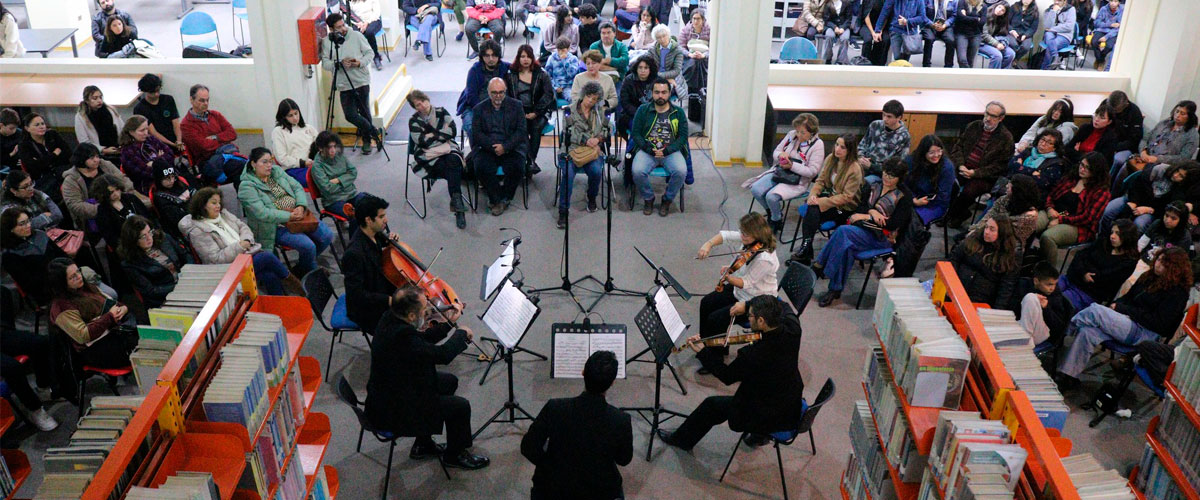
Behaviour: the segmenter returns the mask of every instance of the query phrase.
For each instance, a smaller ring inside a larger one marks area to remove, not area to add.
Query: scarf
[[[1046,159],[1057,157],[1057,153],[1053,151],[1044,155],[1039,152],[1036,147],[1030,150],[1030,154],[1023,162],[1023,166],[1032,170],[1037,170]]]

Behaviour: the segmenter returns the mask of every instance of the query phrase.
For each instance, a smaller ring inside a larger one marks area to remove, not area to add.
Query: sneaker
[[[433,57],[431,54],[427,54],[424,56],[427,61],[433,61]]]
[[[369,155],[372,151],[371,145],[372,141],[369,137],[363,141],[361,149],[361,153],[364,155]]]
[[[419,40],[414,43],[413,48],[415,50],[419,50],[421,47],[421,40],[420,42]]]
[[[669,214],[670,208],[672,202],[668,200],[663,200],[660,206],[658,213],[661,217],[665,217]]]
[[[648,216],[652,214],[654,210],[654,199],[644,200],[643,213],[644,215]]]
[[[382,58],[378,57],[375,57],[373,62],[374,66],[377,71],[381,71],[383,68],[382,62]]]
[[[34,424],[39,430],[44,432],[53,430],[58,427],[59,423],[46,412],[45,408],[41,408],[29,414]]]
[[[566,229],[568,222],[568,213],[565,211],[561,211],[558,213],[557,224],[557,229]]]
[[[472,52],[467,55],[467,59],[469,60],[473,60],[478,57],[478,53],[476,52]]]
[[[686,451],[690,451],[692,448],[683,446],[674,436],[674,432],[659,428],[656,431],[657,436],[665,443],[671,446],[679,448]]]
[[[597,212],[598,208],[597,202],[595,198],[589,198],[587,204],[587,212]]]
[[[455,212],[455,224],[458,229],[466,229],[466,223],[465,214],[462,212]]]
[[[455,41],[457,42],[461,42],[462,41],[464,36],[464,32],[460,31],[455,37]]]
[[[410,451],[409,458],[415,460],[421,460],[438,457],[444,453],[445,449],[445,445],[434,442],[431,440],[427,443],[423,444],[418,442],[413,445]]]
[[[445,457],[443,454],[442,463],[447,467],[469,470],[477,470],[486,467],[490,464],[490,460],[485,456],[473,454],[465,450],[452,457]]]

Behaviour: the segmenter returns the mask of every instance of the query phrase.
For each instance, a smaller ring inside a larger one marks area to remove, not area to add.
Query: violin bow
[[[432,268],[439,258],[445,247],[440,247],[435,256],[418,277],[416,283],[419,285]],[[479,358],[483,361],[491,361],[491,356],[487,354],[481,346],[472,339],[468,342],[475,347],[480,353]],[[449,319],[448,315],[440,309],[435,307],[434,310],[438,312],[446,322],[457,329],[457,323]]]

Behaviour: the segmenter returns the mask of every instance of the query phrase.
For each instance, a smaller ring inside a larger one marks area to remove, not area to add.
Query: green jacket
[[[279,225],[289,221],[291,213],[277,208],[266,184],[255,175],[252,169],[247,169],[242,175],[238,195],[247,223],[264,252],[273,252],[276,238],[276,230]],[[312,210],[303,187],[280,167],[274,166],[271,173],[272,178],[296,199],[297,205]]]
[[[313,160],[312,175],[321,197],[325,199],[325,203],[337,201],[345,202],[354,198],[357,194],[355,183],[357,175],[357,169],[349,162],[344,154],[338,154],[334,159],[328,159],[322,154],[317,154]],[[338,184],[330,183],[332,179],[338,179]]]
[[[648,153],[652,152],[652,147],[648,141],[648,137],[650,133],[656,117],[656,112],[653,103],[646,103],[639,107],[633,119],[630,137],[634,148]],[[664,157],[678,151],[682,152],[685,157],[690,159],[690,151],[688,145],[688,121],[684,111],[679,107],[672,104],[669,119],[675,136],[673,141],[664,148]]]
[[[602,41],[597,41],[592,44],[590,49],[600,51],[603,56],[611,59],[611,66],[617,70],[620,79],[624,78],[630,62],[630,58],[628,50],[628,46],[619,40],[615,40],[613,45],[611,54],[605,53],[602,43]]]

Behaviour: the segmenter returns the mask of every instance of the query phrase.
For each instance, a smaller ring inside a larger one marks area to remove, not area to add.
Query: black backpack
[[[896,254],[893,262],[895,277],[912,277],[924,250],[931,238],[931,233],[923,224],[919,216],[914,212],[910,218],[908,226],[901,234],[894,248]]]

